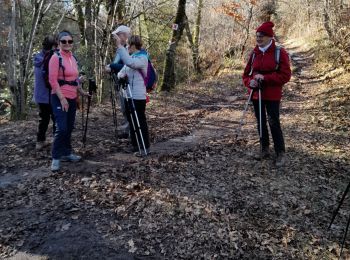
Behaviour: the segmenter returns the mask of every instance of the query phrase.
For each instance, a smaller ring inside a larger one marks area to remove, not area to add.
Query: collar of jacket
[[[60,49],[59,51],[61,55],[61,56],[66,57],[72,57],[72,52],[71,51],[67,52]]]
[[[148,59],[149,57],[149,56],[146,50],[144,49],[142,49],[136,52],[131,55],[133,57],[142,56],[143,55],[147,57]]]
[[[276,46],[275,41],[273,38],[272,41],[271,45],[265,52],[265,53],[274,52]],[[254,47],[254,51],[256,54],[260,54],[264,53],[260,50],[258,45],[256,45],[255,49]]]

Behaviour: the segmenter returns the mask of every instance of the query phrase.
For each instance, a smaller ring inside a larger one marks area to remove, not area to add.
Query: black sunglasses
[[[61,40],[59,41],[63,44],[68,44],[66,43],[70,44],[73,44],[73,40]]]

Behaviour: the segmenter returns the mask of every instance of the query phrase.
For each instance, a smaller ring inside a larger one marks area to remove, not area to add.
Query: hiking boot
[[[44,141],[40,141],[36,142],[36,144],[35,149],[38,150],[38,151],[43,149],[46,145]]]
[[[144,149],[141,149],[141,155],[139,151],[135,152],[134,155],[138,157],[146,156],[145,151]],[[146,152],[148,156],[149,155],[151,154],[150,148],[146,148]]]
[[[270,157],[270,151],[269,147],[264,147],[262,150],[261,158],[262,157],[264,159],[266,159]]]
[[[263,147],[262,152],[261,150],[261,155],[259,150],[259,152],[254,154],[253,156],[255,160],[257,160],[266,159],[270,157],[270,152],[269,147]]]
[[[72,162],[77,162],[81,160],[82,158],[82,157],[72,153],[73,154],[71,154],[67,156],[63,156],[62,155],[61,160],[65,162],[67,161]]]
[[[52,162],[51,167],[51,171],[58,171],[60,168],[60,160],[56,159],[53,159]]]
[[[277,166],[275,167],[280,167],[284,166],[286,162],[286,158],[284,152],[282,152],[278,154],[276,160],[275,165]]]
[[[129,137],[129,133],[119,133],[118,136],[119,139],[128,139]]]

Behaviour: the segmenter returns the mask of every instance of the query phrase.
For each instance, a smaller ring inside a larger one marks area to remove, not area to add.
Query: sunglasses
[[[68,44],[66,43],[70,44],[73,44],[73,40],[61,40],[59,41],[63,44]]]

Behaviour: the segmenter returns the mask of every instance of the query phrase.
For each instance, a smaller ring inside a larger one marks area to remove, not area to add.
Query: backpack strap
[[[251,76],[253,73],[253,64],[255,57],[255,53],[256,52],[252,51],[251,58],[250,67],[251,65],[250,71],[248,75]]]
[[[280,56],[281,50],[281,46],[276,46],[275,51],[275,60],[276,64],[275,71],[278,71],[279,70]]]
[[[59,69],[61,68],[63,73],[63,77],[64,79],[62,80],[65,80],[65,67],[63,65],[63,60],[62,55],[61,55],[59,50],[56,50],[55,52],[59,59]]]

